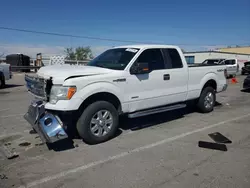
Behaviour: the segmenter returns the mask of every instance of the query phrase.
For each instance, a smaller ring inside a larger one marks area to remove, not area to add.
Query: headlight
[[[72,87],[57,86],[56,85],[52,86],[50,94],[50,103],[54,104],[57,103],[58,100],[70,100],[75,93],[76,91],[76,87],[74,86],[75,87],[70,86]]]

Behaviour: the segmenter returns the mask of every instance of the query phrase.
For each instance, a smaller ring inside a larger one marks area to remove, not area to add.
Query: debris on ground
[[[203,148],[217,150],[223,151],[227,151],[227,146],[224,144],[215,143],[203,141],[199,141],[198,146]]]
[[[1,180],[8,179],[8,177],[4,174],[0,174],[0,178]]]
[[[45,144],[46,143],[37,143],[39,144],[35,144],[35,146],[41,146]]]
[[[28,142],[23,142],[19,144],[19,146],[26,147],[32,144]]]
[[[29,131],[30,134],[34,134],[38,133],[34,130]]]
[[[4,145],[2,145],[1,148],[2,153],[4,154],[7,159],[13,159],[19,156],[16,152],[12,151],[7,147]]]
[[[212,133],[208,134],[210,137],[211,138],[217,143],[232,143],[232,141],[220,133],[218,132],[214,132],[216,133]]]

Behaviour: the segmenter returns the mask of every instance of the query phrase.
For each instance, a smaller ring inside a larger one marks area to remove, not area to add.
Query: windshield
[[[100,67],[117,70],[124,70],[127,65],[136,54],[139,50],[140,49],[132,48],[115,48],[106,51],[91,61],[86,65],[91,66],[95,66]]]

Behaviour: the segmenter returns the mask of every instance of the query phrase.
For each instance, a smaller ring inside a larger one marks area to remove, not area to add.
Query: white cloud
[[[6,55],[20,53],[27,55],[31,57],[36,57],[37,52],[38,53],[43,53],[41,54],[45,56],[58,55],[63,55],[64,53],[64,47],[60,46],[56,46],[38,45],[30,45],[12,44],[0,44],[0,52],[4,53]]]
[[[54,55],[64,55],[64,53],[65,47],[61,46],[54,46],[42,45],[38,45],[12,44],[0,44],[0,52],[1,54],[4,53],[4,55],[14,54],[19,53],[27,55],[33,58],[35,58],[37,53],[42,53],[43,56],[48,57]],[[112,46],[91,46],[92,52],[95,57]]]

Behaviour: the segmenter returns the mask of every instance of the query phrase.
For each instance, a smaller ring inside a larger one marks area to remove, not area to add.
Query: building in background
[[[249,54],[237,53],[228,52],[212,51],[198,51],[194,52],[186,52],[184,53],[186,60],[188,64],[198,63],[202,63],[204,60],[209,59],[218,59],[216,58],[225,59],[235,58],[237,59],[239,64],[239,68],[242,69],[240,68],[244,66],[243,62],[250,61],[250,52]]]
[[[233,53],[246,54],[250,54],[250,46],[243,46],[245,47],[241,46],[235,46],[237,47],[234,47],[220,48],[215,51],[224,52]]]

